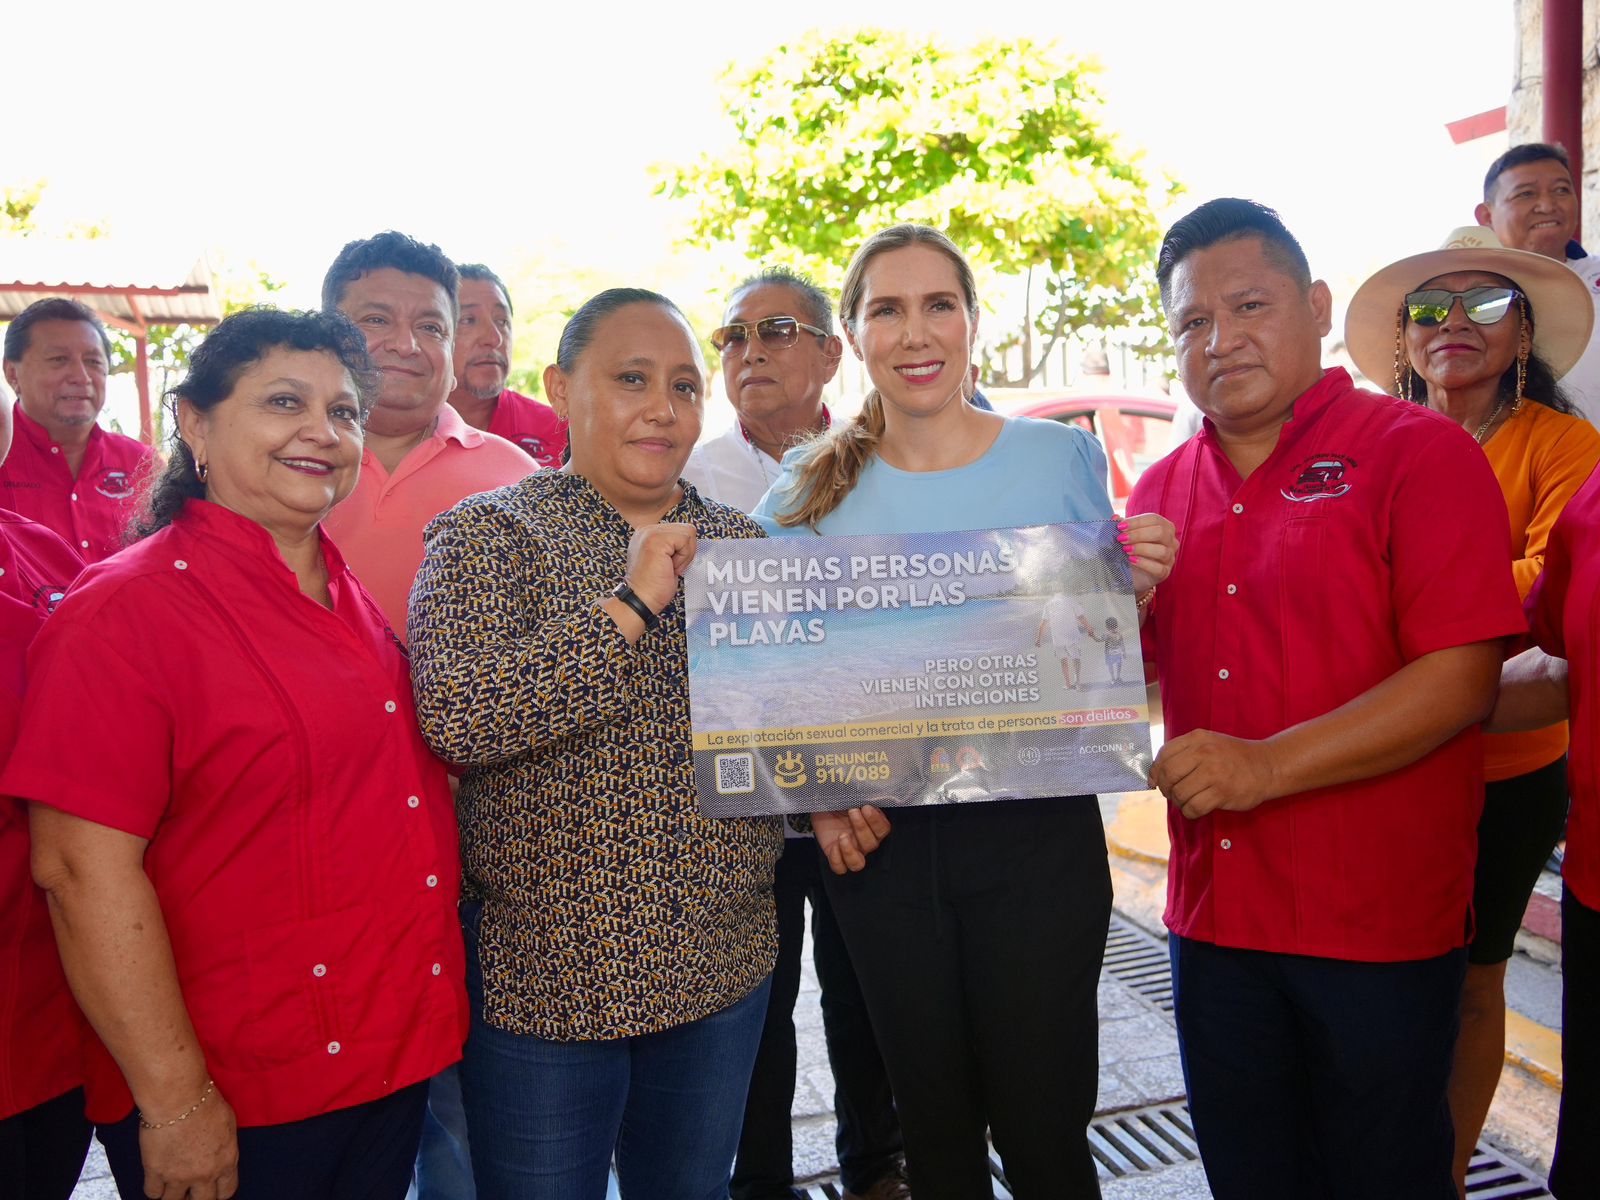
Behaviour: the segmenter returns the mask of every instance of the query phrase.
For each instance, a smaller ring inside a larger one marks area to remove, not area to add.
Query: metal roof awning
[[[136,349],[135,379],[139,397],[141,439],[150,445],[153,437],[148,370],[148,327],[184,324],[198,326],[217,324],[223,317],[222,305],[213,288],[213,278],[204,254],[196,258],[127,247],[107,238],[64,241],[34,238],[0,238],[0,322],[11,321],[32,303],[48,296],[70,296],[93,309],[108,323],[133,335]]]

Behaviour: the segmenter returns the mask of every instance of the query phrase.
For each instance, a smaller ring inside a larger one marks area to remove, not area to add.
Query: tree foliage
[[[929,36],[866,29],[845,37],[811,34],[751,66],[731,66],[723,76],[725,109],[733,130],[732,142],[690,164],[658,166],[659,191],[688,202],[691,212],[687,241],[698,246],[731,241],[754,261],[788,263],[837,280],[855,249],[876,230],[907,219],[940,227],[967,253],[984,284],[1008,276],[1025,286],[1027,314],[1010,338],[990,339],[991,351],[1022,341],[1027,378],[1035,374],[1059,339],[1081,330],[1141,324],[1152,314],[1153,264],[1160,233],[1153,206],[1177,185],[1151,176],[1104,125],[1095,64],[1049,43],[994,39],[953,47]]]

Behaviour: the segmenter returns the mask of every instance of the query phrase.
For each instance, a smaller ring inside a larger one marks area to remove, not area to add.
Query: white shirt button
[[[431,874],[426,877],[426,885],[430,888],[436,887],[438,883],[438,876]]]
[[[1237,593],[1237,586],[1233,584],[1228,584],[1226,590],[1228,595],[1233,595]]]
[[[0,577],[4,576],[5,572],[3,568],[0,568]]]
[[[77,493],[70,493],[70,499],[75,502],[79,499]]]
[[[1242,514],[1244,507],[1241,503],[1235,503],[1232,507],[1233,514]]]
[[[51,448],[51,453],[56,454],[60,454],[60,447],[52,445]]]
[[[397,709],[397,704],[392,700],[385,703],[385,711],[389,713],[394,713]]]
[[[327,971],[325,964],[317,963],[312,969],[313,975],[319,978],[325,976]]]
[[[1230,839],[1224,838],[1220,841],[1220,845],[1223,850],[1227,850],[1231,849],[1232,844]]]
[[[441,964],[437,963],[433,963],[431,968],[433,976],[438,976],[441,974],[442,970]]]
[[[1230,672],[1225,668],[1219,670],[1218,675],[1219,679],[1226,680],[1229,678]]]
[[[328,1054],[338,1054],[342,1048],[340,1043],[337,1041],[331,1041],[327,1047]]]
[[[179,570],[186,570],[188,567],[186,560],[179,559],[174,561],[174,567]]]
[[[407,806],[413,809],[419,808],[420,803],[419,796],[413,795],[407,798]]]
[[[85,549],[87,549],[90,543],[86,540],[80,541],[80,546]]]

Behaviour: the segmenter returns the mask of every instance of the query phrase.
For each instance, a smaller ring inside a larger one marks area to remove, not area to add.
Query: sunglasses
[[[1410,320],[1417,325],[1428,327],[1439,325],[1446,320],[1455,303],[1459,300],[1468,319],[1477,325],[1492,325],[1503,319],[1511,309],[1513,302],[1521,297],[1521,292],[1509,287],[1481,286],[1462,292],[1439,290],[1425,290],[1413,292],[1405,296],[1404,303]]]
[[[828,332],[789,316],[773,316],[751,323],[739,322],[724,326],[711,333],[710,341],[719,352],[726,353],[730,348],[737,349],[744,345],[753,332],[762,345],[771,350],[787,349],[795,345],[802,330],[822,338],[830,337]]]

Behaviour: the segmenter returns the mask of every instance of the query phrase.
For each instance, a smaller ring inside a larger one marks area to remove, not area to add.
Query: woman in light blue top
[[[912,1192],[920,1200],[964,1200],[992,1195],[984,1132],[990,1131],[1015,1197],[1099,1196],[1094,1165],[1081,1132],[1093,1115],[1098,1073],[1096,992],[1111,900],[1104,840],[1095,796],[897,809],[891,823],[876,807],[812,815],[818,843],[832,870],[824,876],[883,1052],[902,1123]],[[839,309],[849,343],[875,384],[859,416],[786,455],[783,474],[753,514],[772,535],[917,533],[1111,519],[1104,452],[1092,436],[1078,427],[982,412],[970,404],[969,368],[978,312],[972,272],[957,248],[936,230],[905,224],[876,234],[857,254],[846,276]],[[1176,548],[1171,524],[1145,515],[1122,523],[1136,589],[1146,600],[1170,568]]]

